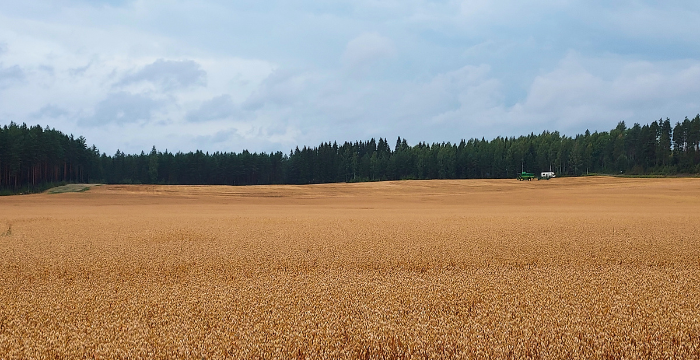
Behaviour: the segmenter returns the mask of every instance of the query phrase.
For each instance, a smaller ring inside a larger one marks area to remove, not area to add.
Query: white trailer
[[[541,174],[540,178],[547,179],[553,178],[555,177],[555,173],[550,171],[548,172],[541,172]]]

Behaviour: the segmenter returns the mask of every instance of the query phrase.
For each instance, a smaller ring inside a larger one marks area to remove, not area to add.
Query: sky
[[[241,0],[26,0],[4,3],[0,9],[0,125],[13,122],[47,126],[85,138],[106,154],[147,152],[154,146],[161,151],[222,151],[287,152],[297,146],[316,146],[322,142],[366,140],[383,137],[393,144],[399,135],[411,144],[419,142],[457,142],[461,139],[524,135],[548,130],[573,135],[589,130],[608,131],[620,122],[645,124],[668,116],[673,123],[700,113],[700,1],[497,0],[275,0],[263,1]]]

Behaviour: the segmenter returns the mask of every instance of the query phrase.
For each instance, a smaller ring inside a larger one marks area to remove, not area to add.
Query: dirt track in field
[[[524,182],[509,180],[418,181],[292,186],[219,187],[215,186],[99,186],[82,193],[44,194],[0,198],[0,359],[29,358],[504,358],[637,358],[700,357],[700,179],[633,179],[594,177]]]

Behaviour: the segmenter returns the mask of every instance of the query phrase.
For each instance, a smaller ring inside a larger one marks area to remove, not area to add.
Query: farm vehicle
[[[530,181],[534,179],[536,174],[525,172],[524,171],[519,174],[518,173],[517,179],[520,181],[526,181],[524,180]]]

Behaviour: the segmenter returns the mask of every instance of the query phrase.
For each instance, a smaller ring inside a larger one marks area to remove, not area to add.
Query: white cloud
[[[489,9],[489,5],[494,3],[487,0],[463,0],[460,5],[460,15],[467,17],[473,17],[479,15],[483,15],[483,13]]]
[[[382,36],[377,33],[363,33],[347,43],[345,50],[342,56],[342,64],[350,71],[364,73],[370,70],[372,66],[381,60],[392,57],[396,55],[396,49],[391,39]]]
[[[691,116],[700,109],[700,61],[684,61],[658,62],[638,61],[615,57],[600,59],[589,59],[576,54],[569,54],[554,70],[536,77],[532,83],[526,99],[514,106],[509,115],[511,122],[537,124],[541,127],[551,127],[570,131],[582,131],[586,128],[606,130],[620,120],[646,123],[662,117],[671,117],[678,121],[685,116]]]

